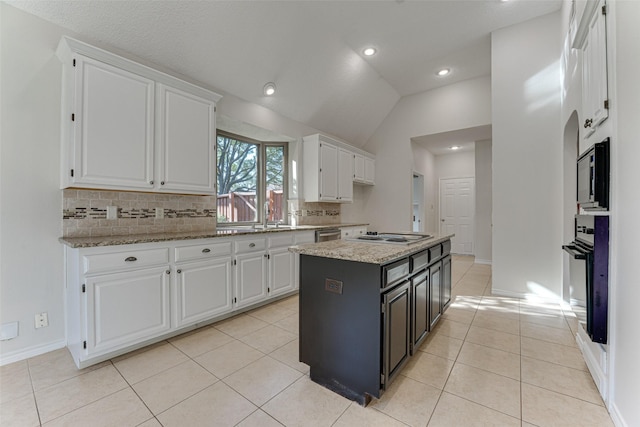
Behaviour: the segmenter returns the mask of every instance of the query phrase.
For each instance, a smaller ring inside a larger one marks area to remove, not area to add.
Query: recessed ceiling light
[[[369,47],[363,50],[363,54],[366,56],[372,56],[376,54],[376,49],[372,47]]]
[[[461,148],[460,146],[452,146],[448,148],[451,150],[457,150]]]
[[[452,69],[446,68],[442,68],[444,69],[439,70],[436,74],[441,77],[450,74],[451,70]]]
[[[274,95],[276,91],[276,87],[275,83],[271,82],[270,82],[266,84],[265,85],[263,89],[264,95],[269,96],[270,96]]]

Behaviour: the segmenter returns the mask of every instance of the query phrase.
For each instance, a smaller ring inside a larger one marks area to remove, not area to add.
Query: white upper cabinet
[[[371,157],[358,153],[354,153],[354,175],[353,179],[354,183],[373,185],[374,184],[375,166],[375,159]]]
[[[320,134],[315,134],[303,138],[302,164],[304,200],[308,202],[325,202],[348,203],[353,201],[353,183],[357,182],[373,184],[373,158],[363,154],[356,148]],[[369,168],[369,176],[371,181],[367,183],[367,167]],[[362,160],[359,164],[357,155]],[[362,179],[356,179],[359,175]],[[367,166],[367,158],[369,162]]]
[[[67,171],[71,182],[94,186],[133,187],[147,189],[152,189],[154,148],[154,82],[147,78],[77,54],[75,61],[74,112],[62,119],[71,123],[73,129],[72,138],[74,142],[70,153],[73,167]]]
[[[126,190],[159,191],[194,194],[215,194],[215,104],[222,97],[214,93],[142,65],[70,38],[63,37],[56,52],[63,64],[62,116],[62,163],[61,188],[69,187]]]
[[[342,148],[338,148],[338,201],[342,203],[347,202],[353,202],[353,197],[353,154],[352,152]]]
[[[572,46],[582,50],[582,125],[585,129],[584,136],[586,138],[593,134],[598,126],[608,117],[608,91],[606,31],[606,9],[605,0],[591,0],[586,3]]]
[[[215,146],[215,102],[188,92],[161,84],[158,88],[158,135],[160,150],[159,154],[160,166],[160,191],[180,191],[191,190],[196,193],[215,194],[215,163],[216,159]]]

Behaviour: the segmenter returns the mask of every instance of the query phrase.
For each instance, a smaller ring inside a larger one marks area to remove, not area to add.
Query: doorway
[[[451,240],[452,247],[451,252],[464,255],[473,255],[475,247],[475,178],[449,178],[440,180],[440,234],[456,234]]]
[[[412,232],[424,232],[424,176],[414,171],[413,176],[412,216]]]

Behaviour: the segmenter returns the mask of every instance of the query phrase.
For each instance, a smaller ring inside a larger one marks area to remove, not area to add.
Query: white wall
[[[621,426],[640,426],[640,370],[637,365],[640,358],[640,312],[637,305],[640,300],[640,276],[638,272],[638,242],[640,238],[638,223],[640,208],[640,193],[637,186],[640,181],[640,169],[637,164],[640,157],[640,105],[638,99],[640,92],[640,57],[639,53],[640,39],[640,28],[638,21],[640,14],[640,1],[617,1],[612,14],[615,24],[615,42],[609,69],[614,81],[612,112],[613,126],[617,125],[617,132],[612,133],[614,145],[612,164],[612,187],[614,191],[612,213],[612,256],[610,269],[614,271],[610,289],[612,301],[610,319],[612,385],[610,410],[620,422]]]
[[[63,247],[57,240],[62,234],[62,192],[59,188],[61,65],[54,52],[62,35],[83,39],[62,28],[0,2],[0,38],[2,42],[0,56],[1,121],[0,147],[0,254],[0,323],[19,321],[19,337],[12,340],[0,342],[0,365],[65,346],[63,255]],[[226,94],[218,106],[218,113],[294,138],[319,132],[317,130],[278,115],[270,110]],[[50,327],[35,330],[34,325],[34,314],[48,312]],[[209,88],[219,93],[225,93],[216,88]]]
[[[489,77],[481,77],[419,94],[402,98],[363,148],[376,154],[376,186],[371,189],[371,193],[361,206],[347,206],[343,208],[343,217],[347,217],[353,209],[363,209],[373,229],[411,231],[412,208],[411,208],[412,166],[414,162],[412,145],[410,141],[414,137],[491,124],[491,86]],[[425,188],[429,186],[426,174],[417,170],[425,175]]]
[[[561,51],[560,34],[560,12],[496,31],[492,36],[492,79],[493,143],[492,150],[493,162],[493,292],[507,295],[520,296],[530,294],[557,299],[560,294],[561,272],[562,152],[560,117],[560,99],[561,93],[559,60]]]
[[[0,323],[19,321],[19,338],[0,342],[2,362],[27,348],[35,354],[66,345],[63,294],[63,247],[58,241],[62,230],[62,195],[59,189],[61,65],[54,53],[60,37],[63,33],[60,29],[2,3],[0,28],[2,43],[0,56],[1,116],[1,189],[2,210],[0,214],[1,246],[0,300]],[[34,326],[34,314],[47,311],[50,326],[36,330]]]
[[[423,224],[425,233],[433,233],[437,232],[438,228],[437,222],[438,212],[436,208],[436,203],[438,199],[438,183],[435,164],[436,158],[435,156],[419,144],[412,143],[412,148],[414,160],[414,171],[423,175],[424,180],[423,191],[424,213]]]
[[[475,202],[476,206],[475,217],[475,262],[489,264],[492,262],[492,156],[492,140],[475,141],[475,179],[476,193]]]

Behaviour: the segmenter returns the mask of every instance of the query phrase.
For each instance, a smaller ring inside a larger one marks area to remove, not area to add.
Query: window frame
[[[264,223],[266,214],[264,207],[266,200],[266,155],[267,147],[282,147],[283,151],[283,161],[284,165],[282,190],[283,192],[282,212],[283,218],[282,224],[288,224],[288,192],[289,176],[288,141],[263,141],[219,129],[216,130],[215,156],[216,176],[216,189],[215,193],[217,201],[218,193],[218,137],[224,137],[234,139],[238,141],[257,145],[257,167],[258,169],[256,191],[257,192],[256,203],[257,216],[256,221],[228,222],[216,222],[218,227],[225,228],[231,228],[239,226],[252,226]]]

